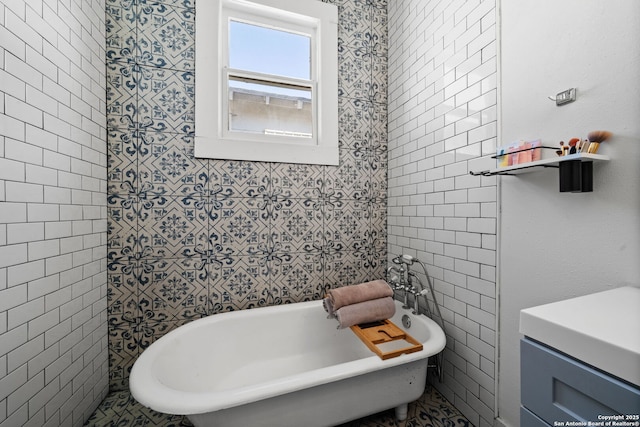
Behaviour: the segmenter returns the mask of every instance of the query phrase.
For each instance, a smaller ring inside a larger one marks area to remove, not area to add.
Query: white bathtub
[[[428,317],[413,315],[398,303],[394,323],[401,327],[403,314],[410,317],[411,325],[407,332],[424,345],[423,350],[383,361],[366,347],[350,329],[336,330],[337,321],[327,318],[320,301],[307,302],[219,314],[191,322],[165,335],[145,350],[135,363],[130,376],[130,389],[133,397],[143,405],[163,413],[187,415],[194,425],[211,427],[246,426],[274,427],[331,426],[391,408],[396,408],[396,417],[406,418],[407,404],[422,396],[425,386],[428,357],[443,351],[446,337],[440,327]]]

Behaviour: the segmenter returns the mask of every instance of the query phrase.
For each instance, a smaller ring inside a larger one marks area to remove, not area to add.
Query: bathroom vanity
[[[633,427],[640,426],[640,287],[622,287],[606,291],[526,309],[520,311],[520,332],[525,336],[521,341],[521,427],[563,427],[578,426]]]

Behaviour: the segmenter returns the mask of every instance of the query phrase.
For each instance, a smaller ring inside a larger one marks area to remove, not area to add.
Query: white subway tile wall
[[[453,1],[398,0],[388,4],[389,59],[388,118],[389,144],[388,157],[388,255],[408,253],[427,263],[446,324],[449,339],[445,351],[444,384],[433,383],[475,426],[493,425],[494,410],[495,324],[496,205],[497,195],[495,178],[475,177],[469,174],[470,170],[487,169],[488,156],[495,152],[497,132],[496,111],[497,94],[496,19],[496,0]]]
[[[17,0],[0,0],[0,201],[0,426],[82,426],[108,392],[107,288],[106,263],[106,135],[105,0],[28,2]]]

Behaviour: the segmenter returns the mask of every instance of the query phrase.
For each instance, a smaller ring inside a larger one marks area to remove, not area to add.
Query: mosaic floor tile
[[[388,410],[359,419],[342,424],[337,427],[473,427],[471,423],[463,416],[432,387],[428,385],[424,394],[415,402],[409,404],[408,417],[403,421],[396,420],[394,410]],[[192,427],[187,417],[160,413],[144,407],[135,401],[128,391],[118,391],[109,394],[84,425],[86,427],[128,426],[183,427]],[[253,426],[257,427],[272,427],[270,426]],[[431,412],[425,408],[432,408]],[[455,415],[446,416],[447,413]]]

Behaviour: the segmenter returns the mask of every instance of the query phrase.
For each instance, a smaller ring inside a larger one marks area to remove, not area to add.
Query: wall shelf
[[[592,168],[593,162],[606,161],[610,160],[608,156],[604,155],[584,153],[570,154],[572,155],[560,156],[511,166],[476,172],[470,171],[469,173],[474,176],[515,175],[536,171],[539,168],[555,168],[559,169],[560,192],[588,192],[592,191],[593,168]]]

